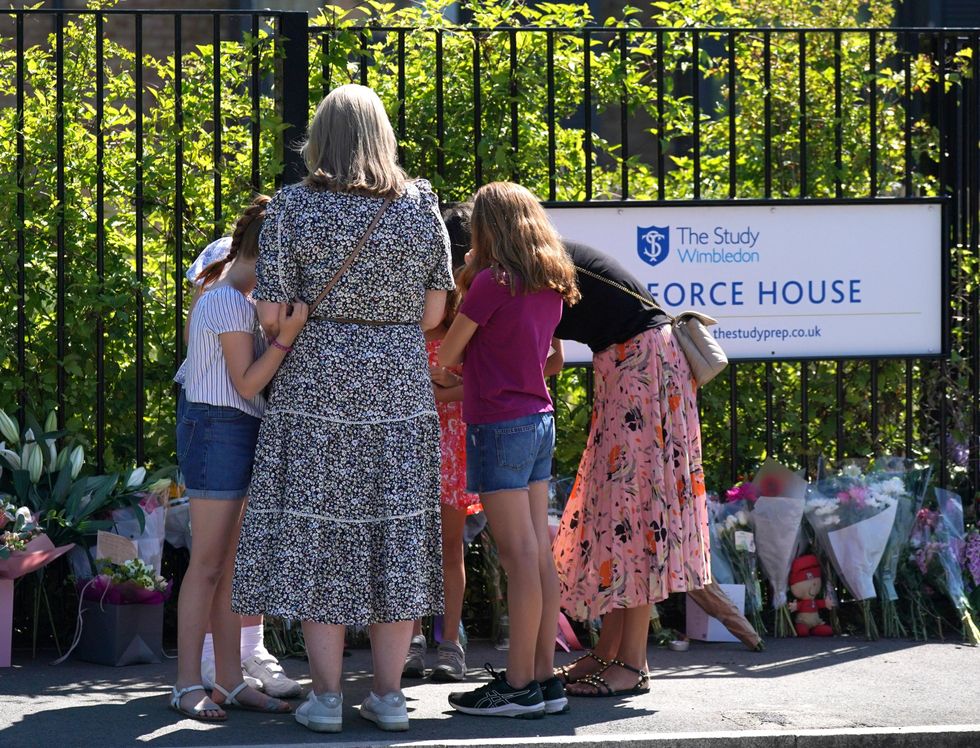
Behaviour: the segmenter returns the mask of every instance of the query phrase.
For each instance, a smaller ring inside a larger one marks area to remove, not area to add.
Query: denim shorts
[[[245,413],[237,408],[190,402],[179,402],[178,409],[180,415],[176,431],[178,463],[185,482],[186,494],[189,498],[220,499],[242,499],[248,492],[260,423],[260,419]]]
[[[466,447],[466,477],[467,491],[474,493],[487,493],[496,491],[526,489],[530,483],[547,480],[551,477],[555,436],[553,415],[549,411],[506,421],[483,424],[471,424],[467,426]]]

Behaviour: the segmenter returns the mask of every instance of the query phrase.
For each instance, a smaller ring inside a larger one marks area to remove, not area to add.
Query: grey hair
[[[397,162],[397,140],[381,100],[372,89],[355,84],[347,84],[334,89],[320,103],[310,123],[306,139],[300,151],[309,172],[304,182],[308,185],[337,191],[396,197],[402,193],[408,178]]]

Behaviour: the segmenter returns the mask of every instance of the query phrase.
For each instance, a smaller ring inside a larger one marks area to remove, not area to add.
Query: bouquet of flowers
[[[866,475],[856,466],[851,465],[838,474],[819,481],[808,497],[806,505],[807,520],[813,529],[818,546],[830,560],[837,573],[855,600],[861,601],[866,635],[870,639],[878,638],[878,630],[871,611],[870,600],[876,596],[873,578],[883,555],[894,525],[899,497],[908,494],[904,481],[897,475]]]
[[[972,646],[980,645],[980,632],[973,617],[973,610],[966,594],[962,565],[966,558],[966,548],[962,504],[960,497],[956,493],[936,488],[935,493],[939,508],[938,513],[923,508],[917,516],[911,544],[912,549],[911,560],[925,581],[944,592],[952,602],[960,618],[965,642]]]
[[[37,521],[29,508],[24,506],[18,507],[9,501],[6,496],[0,496],[0,559],[8,559],[13,551],[23,551],[32,539],[41,534]]]
[[[764,573],[772,588],[772,606],[776,612],[775,636],[796,636],[795,628],[787,606],[788,580],[793,560],[797,556],[802,545],[801,529],[807,485],[804,479],[772,460],[768,460],[759,471],[752,482],[753,488],[758,497],[754,502],[751,517],[755,532],[755,541],[758,558]]]
[[[915,518],[922,506],[932,468],[916,468],[900,458],[887,458],[877,461],[875,467],[879,477],[899,477],[904,485],[907,492],[894,495],[897,502],[895,520],[879,566],[875,574],[876,585],[882,612],[884,636],[892,638],[906,637],[907,631],[899,615],[896,603],[899,597],[896,586],[900,561],[907,551]]]
[[[757,570],[756,547],[751,517],[751,500],[746,497],[725,502],[711,501],[708,506],[711,517],[713,540],[717,539],[717,544],[713,546],[712,561],[713,565],[716,556],[722,556],[732,571],[732,582],[744,585],[746,592],[746,615],[758,633],[766,633],[762,618],[762,596]],[[726,496],[741,495],[741,489],[737,488],[726,492]]]
[[[157,573],[152,566],[139,558],[117,563],[106,559],[96,559],[97,576],[83,583],[79,579],[80,596],[84,599],[117,605],[132,604],[161,604],[169,597],[170,583]]]

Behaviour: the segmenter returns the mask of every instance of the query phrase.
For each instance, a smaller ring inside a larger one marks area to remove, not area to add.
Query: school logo
[[[669,253],[669,227],[649,226],[651,227],[637,227],[637,253],[641,260],[652,266],[656,266],[665,260]]]

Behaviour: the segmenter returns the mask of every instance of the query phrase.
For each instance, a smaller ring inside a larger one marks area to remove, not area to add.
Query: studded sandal
[[[573,679],[570,674],[575,665],[585,659],[590,658],[596,661],[600,666],[599,672],[609,667],[610,662],[590,651],[567,664],[554,669],[554,675],[565,685],[571,684],[581,681],[581,678]]]
[[[611,659],[606,667],[597,673],[585,676],[577,681],[592,687],[595,691],[586,693],[568,691],[568,695],[576,697],[594,698],[599,697],[621,697],[645,694],[649,692],[649,677],[647,673],[631,666],[617,659]],[[617,666],[638,675],[636,685],[628,689],[613,689],[601,675],[611,666]]]

